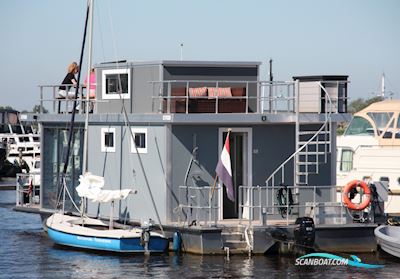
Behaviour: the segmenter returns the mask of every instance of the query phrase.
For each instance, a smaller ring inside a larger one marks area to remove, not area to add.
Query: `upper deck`
[[[306,76],[294,77],[292,81],[261,81],[259,72],[260,62],[170,61],[140,62],[125,62],[99,64],[95,66],[96,80],[96,98],[89,101],[94,104],[91,119],[103,119],[98,115],[111,114],[119,114],[123,105],[128,114],[148,120],[159,119],[173,121],[195,121],[199,119],[213,121],[228,121],[232,118],[236,121],[293,122],[295,113],[299,112],[309,118],[315,118],[317,122],[320,114],[328,111],[333,114],[337,114],[337,122],[344,119],[338,114],[347,113],[347,76]],[[62,114],[68,112],[68,108],[72,103],[72,99],[59,99],[58,94],[58,85],[39,85],[41,105],[47,108],[51,114]],[[85,94],[86,89],[78,88],[81,101],[80,113],[84,112],[82,98]],[[269,116],[260,118],[260,114]]]

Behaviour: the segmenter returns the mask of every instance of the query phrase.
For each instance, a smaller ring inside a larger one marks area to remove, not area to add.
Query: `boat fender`
[[[180,252],[181,248],[182,240],[181,233],[179,231],[175,231],[174,235],[173,236],[173,245],[172,250],[175,252]]]
[[[363,181],[359,180],[354,180],[350,182],[344,187],[343,196],[343,201],[347,208],[354,210],[360,211],[365,209],[370,204],[371,200],[371,191],[367,184]],[[349,193],[353,193],[353,189],[358,188],[356,187],[361,187],[364,193],[363,194],[364,198],[362,203],[359,204],[353,203],[349,197]]]

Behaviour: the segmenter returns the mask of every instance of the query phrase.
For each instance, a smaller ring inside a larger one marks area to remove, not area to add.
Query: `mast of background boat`
[[[69,157],[71,150],[71,146],[74,133],[74,126],[76,110],[77,100],[79,92],[79,88],[81,73],[81,71],[78,71],[77,85],[75,89],[75,95],[73,104],[73,108],[71,116],[71,121],[70,123],[68,141],[67,148],[65,156],[65,161],[62,173],[62,177],[61,181],[63,188],[64,195],[63,202],[63,212],[64,210],[65,198],[65,194],[66,190],[69,196],[70,195],[68,190],[66,187],[66,174],[69,162]],[[82,66],[85,44],[86,38],[86,34],[88,22],[90,6],[89,8],[89,4],[87,7],[85,23],[83,38],[82,46],[81,49],[79,65]],[[88,0],[88,5],[90,1],[91,0]],[[73,202],[72,198],[70,202]]]
[[[94,0],[88,0],[89,13],[88,30],[88,65],[87,69],[86,88],[85,116],[84,135],[83,153],[82,170],[82,174],[84,174],[88,171],[87,166],[88,141],[88,129],[89,107],[89,95],[91,83],[91,79],[92,55],[93,28],[93,10]],[[86,202],[85,198],[81,198],[81,217],[85,213]]]
[[[383,71],[381,81],[381,95],[382,99],[385,99],[385,75]]]

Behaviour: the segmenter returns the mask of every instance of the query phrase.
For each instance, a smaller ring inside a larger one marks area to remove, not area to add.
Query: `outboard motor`
[[[315,238],[315,228],[313,219],[309,217],[300,217],[296,219],[294,233],[295,243],[301,246],[308,248],[312,248],[314,244]]]

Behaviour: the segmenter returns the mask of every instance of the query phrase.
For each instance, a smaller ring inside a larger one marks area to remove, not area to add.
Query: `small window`
[[[353,151],[349,149],[343,149],[342,152],[340,166],[340,171],[348,172],[352,170],[353,168]]]
[[[147,129],[143,128],[132,128],[132,133],[134,137],[134,142],[132,138],[131,139],[131,151],[132,153],[136,153],[136,150],[135,145],[137,148],[137,152],[140,153],[147,153]]]
[[[115,128],[102,128],[101,131],[101,151],[104,152],[115,152]]]
[[[131,86],[130,81],[130,73],[129,69],[114,69],[110,70],[102,70],[102,99],[129,99],[130,97]]]

